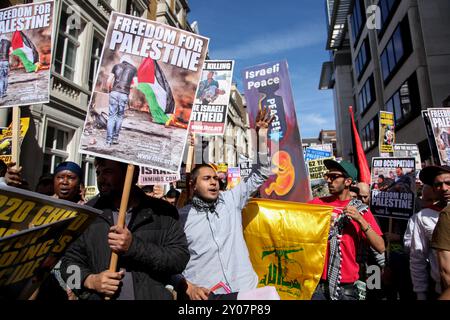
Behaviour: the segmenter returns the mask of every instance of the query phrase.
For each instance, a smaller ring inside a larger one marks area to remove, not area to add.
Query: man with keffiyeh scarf
[[[358,300],[358,292],[356,283],[359,277],[359,266],[356,260],[356,255],[361,240],[367,241],[370,246],[380,253],[384,252],[385,246],[381,231],[369,208],[359,200],[352,200],[350,194],[350,186],[357,177],[357,171],[352,163],[345,161],[337,162],[333,160],[325,160],[324,164],[328,170],[325,176],[331,196],[313,199],[310,203],[332,206],[334,207],[328,242],[327,253],[325,259],[324,271],[318,286],[312,297],[313,300]]]
[[[219,178],[216,171],[210,165],[202,165],[195,167],[191,174],[191,185],[194,192],[194,196],[191,203],[180,210],[180,220],[184,225],[184,229],[188,242],[190,257],[188,264],[181,277],[179,274],[177,286],[182,295],[186,294],[190,300],[202,300],[211,299],[210,289],[221,285],[224,290],[214,291],[218,294],[232,292],[235,300],[238,292],[243,293],[257,288],[258,278],[251,264],[247,247],[244,239],[241,212],[249,199],[267,179],[270,173],[270,162],[267,155],[267,130],[273,118],[267,108],[260,110],[256,118],[255,127],[257,133],[258,161],[248,178],[229,191],[219,192]],[[234,299],[229,295],[227,299]]]

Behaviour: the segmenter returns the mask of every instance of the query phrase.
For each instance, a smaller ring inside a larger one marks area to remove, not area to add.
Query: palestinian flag
[[[170,118],[166,113],[170,113],[173,112],[174,106],[173,97],[167,82],[162,72],[152,58],[145,58],[139,67],[137,75],[138,81],[137,89],[144,94],[149,107],[149,110],[152,116],[153,122],[159,124],[166,124]]]
[[[12,38],[12,47],[13,51],[12,54],[17,56],[21,61],[27,73],[28,72],[34,72],[38,71],[39,67],[39,55],[34,45],[26,35],[21,31],[15,31],[15,32]]]

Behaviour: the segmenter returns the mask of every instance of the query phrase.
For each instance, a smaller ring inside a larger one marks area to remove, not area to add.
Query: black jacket
[[[181,273],[185,268],[190,258],[186,237],[183,229],[177,220],[178,216],[177,209],[164,201],[148,197],[139,189],[134,189],[140,200],[140,205],[132,211],[132,217],[128,227],[132,234],[132,242],[127,253],[119,257],[118,269],[124,267],[128,272],[132,272],[135,300],[162,300],[173,299],[172,295],[164,286],[169,283],[171,275]],[[103,272],[109,268],[111,253],[108,243],[107,237],[110,227],[114,225],[111,207],[112,202],[107,196],[94,198],[88,205],[103,210],[103,214],[99,216],[77,240],[71,245],[62,259],[61,272],[63,279],[67,282],[71,275],[71,269],[67,272],[69,266],[76,265],[81,269],[81,289],[73,290],[79,297],[89,299],[101,299],[100,295],[83,287],[83,283],[88,275]]]

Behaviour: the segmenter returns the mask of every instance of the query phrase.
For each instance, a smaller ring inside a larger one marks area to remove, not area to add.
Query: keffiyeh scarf
[[[211,213],[215,212],[217,205],[220,201],[221,201],[219,196],[216,200],[217,201],[211,202],[206,202],[198,197],[196,196],[194,196],[192,200],[192,206],[199,212],[204,212],[206,213],[211,212]]]
[[[341,270],[342,254],[340,244],[342,237],[343,232],[345,225],[351,220],[344,214],[342,214],[335,220],[334,225],[330,231],[329,238],[330,249],[328,271],[327,277],[328,279],[330,299],[333,300],[338,300],[340,294]],[[360,200],[354,199],[349,202],[348,206],[355,206],[362,215],[368,210],[368,206],[363,203]]]

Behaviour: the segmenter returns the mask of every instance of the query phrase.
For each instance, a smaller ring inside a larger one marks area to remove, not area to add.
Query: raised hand
[[[269,108],[267,107],[266,107],[259,110],[255,121],[255,127],[256,131],[259,131],[261,129],[268,129],[275,116],[274,115],[270,116]]]

